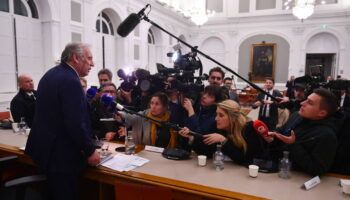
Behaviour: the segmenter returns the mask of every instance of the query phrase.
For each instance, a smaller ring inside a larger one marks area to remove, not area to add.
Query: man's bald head
[[[21,75],[18,77],[18,81],[19,87],[20,89],[26,92],[32,92],[34,89],[34,84],[32,78],[26,75]]]

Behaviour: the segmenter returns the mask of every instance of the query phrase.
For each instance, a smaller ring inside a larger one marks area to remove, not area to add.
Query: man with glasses
[[[115,109],[115,105],[107,106],[105,106],[101,100],[101,98],[97,98],[92,101],[90,106],[92,126],[93,131],[93,135],[99,138],[105,138],[108,140],[122,140],[122,139],[118,133],[121,126],[121,124],[113,120],[114,118]],[[101,97],[104,95],[109,95],[116,99],[117,95],[117,91],[116,86],[112,83],[108,82],[101,85]]]

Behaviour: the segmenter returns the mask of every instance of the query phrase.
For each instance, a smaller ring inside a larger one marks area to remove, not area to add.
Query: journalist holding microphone
[[[179,134],[188,138],[190,144],[197,154],[204,154],[211,158],[215,151],[217,142],[222,144],[222,152],[233,160],[236,164],[248,165],[251,163],[253,158],[258,158],[262,157],[265,141],[260,135],[255,132],[252,121],[248,121],[246,115],[242,113],[239,104],[232,100],[226,100],[217,104],[216,115],[215,119],[216,123],[216,127],[220,133],[211,133],[203,136],[197,135],[193,136],[189,134],[189,129],[186,127],[179,131]]]
[[[177,133],[172,129],[167,126],[165,126],[154,121],[137,115],[120,112],[121,116],[126,120],[126,126],[132,126],[132,135],[135,143],[137,144],[150,145],[165,148],[174,148],[176,145],[177,137]],[[161,92],[158,92],[151,96],[150,105],[149,103],[150,108],[144,111],[140,111],[139,114],[143,115],[156,120],[165,122],[170,120],[170,113],[167,108],[169,101],[167,95]],[[116,119],[120,121],[120,117],[116,116]]]

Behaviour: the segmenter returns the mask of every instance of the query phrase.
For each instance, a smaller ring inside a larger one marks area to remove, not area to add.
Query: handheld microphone
[[[114,97],[108,94],[104,94],[101,96],[101,100],[104,105],[107,106],[111,105],[115,100]]]
[[[267,135],[269,130],[268,129],[267,125],[263,122],[259,120],[255,120],[253,124],[254,130],[262,136],[266,136]]]
[[[144,12],[146,8],[150,6],[150,4],[147,4],[144,8],[140,10],[137,14],[135,13],[130,14],[118,27],[117,32],[121,37],[126,37],[140,22],[144,15]]]
[[[96,95],[97,91],[95,88],[89,88],[86,92],[86,96],[88,100],[89,100],[93,99]]]

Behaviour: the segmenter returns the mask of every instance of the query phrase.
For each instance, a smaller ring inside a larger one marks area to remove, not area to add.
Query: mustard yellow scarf
[[[156,141],[157,127],[158,126],[162,126],[162,125],[158,123],[151,120],[149,120],[151,123],[151,136],[150,134],[151,141],[151,145],[154,146],[155,146]],[[170,117],[170,114],[167,110],[164,115],[160,117],[154,116],[153,116],[151,112],[148,112],[147,116],[156,120],[161,121],[169,121]],[[174,148],[176,145],[177,132],[172,129],[170,129],[170,136],[171,134],[170,140],[168,146],[168,148]]]

